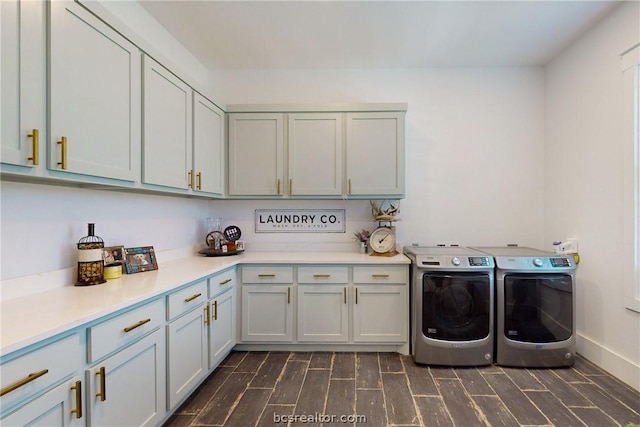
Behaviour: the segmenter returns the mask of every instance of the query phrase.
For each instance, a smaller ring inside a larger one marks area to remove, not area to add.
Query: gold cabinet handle
[[[198,172],[196,176],[197,178],[197,183],[196,188],[199,190],[201,190],[202,178],[202,172]]]
[[[291,287],[288,287],[287,292],[287,304],[290,304],[291,300]]]
[[[280,186],[281,188],[281,181],[278,177],[277,182],[277,195],[280,195],[281,193]]]
[[[49,372],[48,368],[40,371],[28,374],[25,378],[21,379],[1,390],[0,391],[0,397],[23,386],[27,384],[48,373]]]
[[[100,376],[101,377],[100,384],[100,390],[97,394],[96,392],[96,397],[99,397],[101,402],[106,400],[106,370],[104,366],[103,365],[95,374],[96,376]]]
[[[355,288],[355,304],[358,304],[358,288]]]
[[[195,294],[190,297],[185,299],[184,301],[188,303],[198,298],[203,295],[200,293],[196,293],[198,294]]]
[[[275,274],[258,274],[258,277],[261,278],[272,278],[276,276]]]
[[[76,381],[74,386],[71,387],[71,390],[75,390],[76,409],[71,410],[70,412],[71,414],[75,414],[77,419],[82,418],[82,384],[80,380]]]
[[[289,194],[292,194],[292,191],[293,181],[290,177],[289,182]]]
[[[32,157],[28,157],[28,160],[31,160],[33,165],[39,165],[39,129],[32,129],[32,133],[28,134],[27,136],[31,138],[32,138]]]
[[[344,304],[348,303],[347,302],[347,289],[345,286],[343,289],[343,294]]]
[[[204,309],[205,314],[204,319],[204,323],[207,327],[209,324],[209,318],[210,312],[209,305],[207,304]]]
[[[60,169],[66,170],[67,168],[67,138],[66,136],[62,136],[60,141],[56,143],[61,146],[61,161],[56,163],[62,168]]]
[[[218,309],[217,300],[216,300],[214,301],[213,302],[214,313],[213,316],[213,320],[217,320],[218,314]]]
[[[389,274],[372,274],[372,278],[389,278]]]
[[[131,326],[127,327],[124,328],[124,332],[129,332],[151,321],[150,317],[146,319],[142,320]]]
[[[188,188],[192,188],[193,190],[193,180],[194,182],[193,170],[189,170],[188,175]]]
[[[314,274],[313,277],[316,278],[329,278],[330,276],[330,274]]]
[[[232,279],[230,278],[227,279],[220,282],[219,281],[219,285],[225,285],[232,281]]]
[[[351,194],[351,180],[350,177],[347,181],[347,194]]]

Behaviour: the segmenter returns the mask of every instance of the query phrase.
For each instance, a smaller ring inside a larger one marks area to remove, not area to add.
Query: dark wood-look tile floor
[[[392,353],[343,353],[233,352],[186,401],[166,423],[164,427],[197,426],[246,426],[301,425],[436,426],[474,427],[479,426],[591,426],[598,427],[640,424],[640,393],[600,369],[583,358],[578,358],[574,367],[559,369],[528,369],[493,366],[470,368],[456,368],[415,365],[411,357]],[[352,416],[344,420],[331,417]]]

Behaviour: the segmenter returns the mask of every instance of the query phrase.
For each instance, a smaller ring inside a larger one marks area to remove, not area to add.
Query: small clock
[[[395,252],[396,240],[394,230],[391,228],[382,226],[374,230],[371,234],[369,240],[369,245],[374,252],[381,254]]]

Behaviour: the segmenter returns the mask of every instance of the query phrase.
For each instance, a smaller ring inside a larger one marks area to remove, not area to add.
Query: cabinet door
[[[255,196],[264,195],[274,196],[283,194],[283,162],[284,150],[283,127],[283,113],[238,113],[229,115],[229,195]]]
[[[191,183],[188,174],[191,169],[192,145],[192,89],[168,70],[148,56],[144,56],[144,87],[143,110],[143,168],[142,179],[144,183],[184,189],[188,189]]]
[[[1,12],[0,42],[1,62],[0,80],[1,144],[1,158],[3,163],[25,166],[36,166],[40,164],[40,137],[45,137],[45,80],[46,76],[45,59],[46,55],[45,22],[45,3],[41,1],[3,0],[0,4]]]
[[[346,119],[346,133],[347,195],[354,196],[376,196],[380,195],[397,196],[403,196],[404,192],[404,113],[398,112],[382,112],[380,113],[348,113]]]
[[[71,427],[79,427],[84,426],[86,421],[84,405],[83,403],[85,395],[82,390],[82,382],[78,377],[71,380],[67,381],[34,400],[2,419],[1,424],[6,427],[19,426],[37,426],[48,427],[52,426]]]
[[[348,342],[348,318],[347,287],[334,285],[298,285],[297,333],[298,341]]]
[[[172,410],[191,393],[196,386],[208,373],[207,352],[206,312],[202,306],[171,322],[167,327],[168,333],[167,351],[168,357],[168,409]]]
[[[285,342],[293,342],[293,287],[281,285],[242,285],[242,341]]]
[[[54,1],[49,3],[50,11],[50,103],[49,168],[94,176],[134,181],[139,173],[141,72],[139,49],[86,10],[79,3],[68,1]]]
[[[288,194],[294,195],[341,196],[343,185],[342,173],[343,169],[342,122],[343,116],[339,113],[300,113],[288,115],[288,171],[289,175]]]
[[[158,329],[153,333],[106,359],[87,371],[88,396],[87,400],[89,423],[92,427],[99,426],[111,427],[116,426],[149,426],[158,425],[166,413],[166,351],[164,329]]]
[[[195,181],[194,190],[221,195],[224,194],[224,181],[226,166],[224,144],[224,112],[211,102],[198,93],[194,92],[193,109],[193,170],[191,174],[195,174]]]
[[[210,310],[211,316],[209,332],[209,369],[215,368],[226,356],[236,344],[236,329],[235,288],[232,288],[213,299],[210,304]]]
[[[354,342],[387,343],[385,342],[404,343],[408,338],[408,327],[409,317],[408,308],[407,285],[360,285],[354,287],[353,324]]]

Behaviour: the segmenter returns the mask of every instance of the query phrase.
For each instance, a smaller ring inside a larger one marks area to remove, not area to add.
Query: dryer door
[[[572,277],[564,274],[521,274],[504,275],[504,336],[510,340],[537,343],[545,343],[563,341],[569,339],[573,332],[573,302]]]
[[[428,338],[452,341],[469,341],[483,339],[490,335],[491,302],[491,286],[489,274],[467,273],[448,273],[430,272],[424,274],[422,279],[422,331],[424,336]]]

